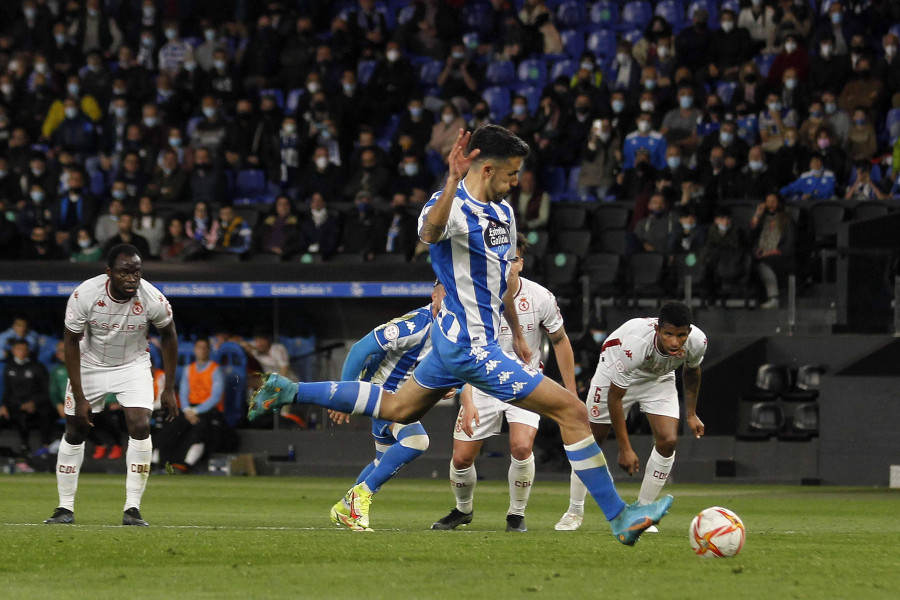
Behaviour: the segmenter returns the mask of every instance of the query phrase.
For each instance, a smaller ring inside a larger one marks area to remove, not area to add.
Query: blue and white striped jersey
[[[498,203],[484,203],[472,197],[462,180],[458,185],[442,240],[430,245],[431,262],[438,279],[445,287],[446,295],[437,319],[439,327],[448,340],[458,345],[479,347],[496,342],[500,329],[500,314],[511,262],[515,257],[516,226],[512,208],[505,199]],[[420,232],[427,215],[441,194],[439,189],[426,204],[419,218]]]
[[[359,379],[382,385],[387,391],[394,392],[409,378],[416,367],[431,350],[431,340],[430,335],[433,318],[430,304],[388,322],[373,330],[376,341],[386,353],[381,360],[370,359]]]

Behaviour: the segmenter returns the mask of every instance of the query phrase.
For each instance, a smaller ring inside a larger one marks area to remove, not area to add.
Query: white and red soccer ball
[[[737,555],[741,550],[745,541],[745,528],[740,518],[732,511],[722,507],[715,506],[703,510],[691,522],[689,533],[690,544],[697,555],[708,557],[731,557]]]

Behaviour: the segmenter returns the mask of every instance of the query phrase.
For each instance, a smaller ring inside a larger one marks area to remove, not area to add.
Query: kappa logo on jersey
[[[509,225],[498,221],[494,219],[489,219],[487,225],[484,230],[484,239],[485,245],[498,255],[505,256],[509,250],[511,246]]]
[[[79,292],[77,290],[73,293],[73,296],[76,300],[79,296]]]
[[[384,332],[385,340],[392,341],[398,338],[399,334],[399,329],[396,324],[392,324],[385,328]]]
[[[404,323],[408,329],[409,333],[413,333],[415,331],[416,327],[415,323],[411,321],[405,321]]]
[[[491,360],[486,363],[486,373],[491,373],[494,369],[496,366],[500,364],[500,361],[496,360]]]
[[[498,379],[500,383],[505,383],[510,377],[513,373],[514,372],[507,371],[503,371],[498,375]]]
[[[530,307],[530,303],[528,302],[527,298],[520,298],[518,306],[518,310],[523,312],[528,311]]]
[[[625,349],[627,350],[624,350],[625,355],[630,359],[633,358],[633,353],[629,350]]]
[[[144,309],[140,302],[139,301],[135,301],[133,305],[132,310],[133,314],[137,315],[141,315],[143,313]]]
[[[97,302],[97,306],[100,307],[106,307],[106,304],[102,299]]]
[[[481,361],[488,357],[488,352],[481,347],[473,347],[470,351],[470,356],[474,356],[476,359],[476,361]]]
[[[337,382],[332,381],[330,385],[330,388],[329,399],[333,398],[338,388]]]

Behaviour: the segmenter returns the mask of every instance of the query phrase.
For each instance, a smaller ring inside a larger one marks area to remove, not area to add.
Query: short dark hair
[[[516,157],[526,158],[529,154],[530,149],[526,142],[505,128],[494,124],[489,124],[479,128],[473,133],[469,142],[468,152],[480,148],[480,153],[475,159],[479,160],[498,159],[505,160]]]
[[[678,302],[666,302],[660,309],[658,317],[658,325],[667,324],[676,327],[690,326],[692,321],[692,316],[691,309],[685,304]]]
[[[516,250],[517,252],[521,251],[521,253],[524,257],[524,255],[530,245],[530,244],[525,234],[521,232],[517,232],[517,243]]]
[[[113,268],[116,260],[119,256],[137,256],[139,259],[142,258],[137,248],[129,244],[119,244],[111,248],[107,256],[107,266],[111,269]]]

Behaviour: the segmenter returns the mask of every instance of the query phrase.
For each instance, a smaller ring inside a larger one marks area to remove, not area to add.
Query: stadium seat
[[[422,64],[419,71],[419,82],[423,88],[433,88],[437,87],[437,83],[439,76],[442,71],[444,66],[444,62],[439,60],[430,60]]]
[[[583,230],[585,227],[587,216],[587,211],[583,207],[577,206],[556,204],[551,206],[551,212],[549,222],[549,230],[552,236],[557,237],[561,232]]]
[[[284,345],[288,353],[291,369],[300,381],[312,381],[314,378],[314,369],[317,339],[315,335],[309,336],[287,337],[279,337],[279,342]]]
[[[709,281],[707,280],[705,264],[700,260],[698,255],[694,253],[680,253],[673,256],[672,265],[674,272],[675,297],[688,301],[688,282],[686,278],[690,277],[690,298],[700,298],[703,305],[709,293]]]
[[[741,12],[741,4],[740,0],[726,0],[721,3],[721,11],[727,10],[731,10],[737,15]]]
[[[819,431],[819,417],[818,404],[815,402],[808,402],[797,405],[792,416],[792,427],[795,432],[807,433],[811,436],[817,436]]]
[[[665,262],[665,258],[662,254],[654,252],[644,252],[633,255],[628,262],[627,267],[629,290],[633,305],[637,305],[638,298],[654,298],[658,300],[665,292],[663,279]]]
[[[494,122],[498,122],[505,118],[509,113],[511,104],[510,93],[508,87],[498,86],[493,86],[485,89],[482,93],[482,97],[487,103],[491,114],[491,118]]]
[[[397,19],[399,25],[404,25],[411,21],[415,14],[418,5],[413,4],[409,4],[401,9],[398,14]]]
[[[838,201],[823,201],[815,204],[809,209],[809,224],[813,237],[813,246],[821,261],[821,275],[822,281],[828,280],[827,271],[828,258],[836,258],[836,250],[838,229],[845,218],[847,211],[846,207]]]
[[[625,257],[628,253],[629,247],[628,232],[622,228],[618,230],[609,230],[601,231],[599,237],[599,242],[596,249],[602,252],[614,253],[619,256]]]
[[[578,29],[560,31],[560,35],[565,54],[573,60],[578,60],[585,47],[585,36],[583,30]]]
[[[177,390],[180,384],[184,370],[189,364],[195,360],[194,351],[194,342],[186,340],[178,342],[178,350],[176,368],[176,380],[175,385]],[[164,365],[160,364],[161,368]]]
[[[538,111],[543,91],[541,87],[531,86],[523,87],[517,90],[516,94],[525,97],[528,107],[529,113],[533,115]]]
[[[581,166],[577,166],[570,167],[568,171],[566,190],[566,193],[573,194],[577,194],[578,184],[578,179],[580,175],[581,171]],[[583,200],[581,197],[579,200]]]
[[[493,26],[493,8],[490,3],[475,1],[471,1],[466,3],[463,9],[463,16],[464,30],[467,32],[476,32],[485,36],[489,35]]]
[[[723,204],[731,210],[731,219],[733,224],[744,231],[745,233],[750,234],[751,230],[751,218],[755,215],[757,208],[757,203],[750,201],[730,201]]]
[[[609,29],[614,28],[619,22],[619,7],[617,3],[609,0],[598,0],[591,7],[589,20],[591,24],[600,26]]]
[[[898,37],[900,37],[900,23],[890,25],[889,32],[890,33]]]
[[[579,68],[579,64],[577,60],[573,59],[564,59],[553,63],[550,74],[550,79],[554,80],[560,76],[564,76],[569,79],[573,77]]]
[[[616,35],[614,31],[604,30],[593,31],[588,37],[586,47],[596,56],[601,59],[611,59],[615,56],[616,50]]]
[[[893,145],[900,135],[900,108],[893,108],[888,111],[885,121],[885,128],[888,133],[891,145]]]
[[[875,218],[886,216],[890,212],[889,208],[886,204],[879,202],[863,202],[852,208],[852,220]]]
[[[185,129],[186,136],[189,138],[191,137],[197,126],[204,118],[203,116],[196,116],[188,119]]]
[[[629,210],[626,206],[615,204],[601,204],[592,212],[591,229],[595,235],[608,230],[612,230],[625,229],[628,223]]]
[[[583,230],[578,231],[565,231],[556,237],[553,244],[553,251],[574,255],[582,258],[588,254],[591,244],[591,231]]]
[[[540,87],[546,86],[547,78],[547,69],[546,64],[543,59],[526,59],[521,62],[517,70],[517,78],[520,86],[525,87],[531,86]]]
[[[234,194],[235,198],[244,198],[255,199],[264,195],[267,190],[265,171],[258,169],[246,169],[238,172],[236,177]]]
[[[584,2],[580,1],[570,0],[560,5],[557,10],[555,23],[557,27],[561,29],[582,27],[586,22],[588,17]]]
[[[566,170],[562,167],[548,167],[543,169],[540,175],[541,187],[546,192],[553,198],[566,192],[567,179]]]
[[[754,387],[749,390],[744,390],[742,397],[753,400],[774,400],[779,396],[789,391],[791,387],[791,373],[787,366],[778,364],[766,363],[759,366],[757,370]]]
[[[548,247],[549,239],[549,235],[547,231],[531,231],[526,234],[528,243],[529,243],[528,252],[535,255],[537,258],[542,259],[545,255]]]
[[[556,253],[545,256],[543,263],[543,278],[548,289],[558,296],[565,297],[573,295],[577,291],[578,272],[578,257],[572,254]]]
[[[43,364],[49,369],[56,361],[55,354],[56,346],[59,338],[49,336],[41,335],[38,339],[37,360]]]
[[[225,375],[225,396],[224,400],[225,408],[224,414],[226,422],[233,427],[237,425],[244,416],[246,409],[247,383],[247,358],[243,349],[239,344],[232,342],[224,342],[212,353],[212,360],[218,364]]]
[[[237,208],[235,211],[236,215],[241,217],[243,221],[251,227],[255,226],[259,218],[260,213],[258,209],[251,207],[247,207],[243,208]]]
[[[643,0],[632,0],[623,6],[621,12],[621,19],[618,27],[623,30],[628,30],[637,28],[642,30],[647,26],[653,15],[653,10],[649,1]]]
[[[751,145],[755,145],[759,135],[758,118],[756,114],[750,114],[744,117],[736,119],[736,123],[738,127],[737,135],[746,142]]]
[[[290,91],[287,96],[285,107],[286,114],[292,114],[296,112],[302,98],[306,91],[305,88],[297,88]]]
[[[751,429],[763,434],[772,435],[777,434],[782,428],[784,424],[784,414],[780,405],[776,402],[758,402],[751,405],[750,420],[750,425]]]
[[[775,59],[775,55],[771,54],[760,54],[753,57],[753,59],[759,68],[760,74],[763,78],[767,77],[770,69]]]
[[[163,360],[161,351],[159,347],[155,344],[148,341],[148,349],[150,356],[151,361],[151,365],[155,368],[163,368]]]
[[[655,15],[663,17],[674,28],[679,28],[684,22],[685,18],[684,7],[681,0],[663,0],[656,4]]]
[[[260,89],[258,93],[259,97],[268,96],[272,96],[275,100],[280,110],[284,108],[284,94],[283,90],[276,88],[268,88],[266,89]]]
[[[718,83],[716,87],[716,94],[725,106],[730,106],[732,101],[733,96],[737,86],[737,82],[723,82]]]
[[[491,62],[488,66],[485,75],[485,81],[487,85],[498,86],[512,85],[516,80],[516,69],[514,63],[508,60],[499,60],[501,61]],[[444,65],[440,61],[436,61],[440,65]]]
[[[616,298],[621,295],[621,271],[622,259],[619,255],[611,253],[594,253],[587,255],[583,263],[582,271],[588,278],[589,293],[593,296]]]
[[[621,38],[627,41],[633,45],[637,43],[643,36],[643,29],[633,28],[623,31],[621,34]]]
[[[360,86],[366,86],[374,73],[378,63],[374,60],[360,60],[357,67],[357,80]]]

